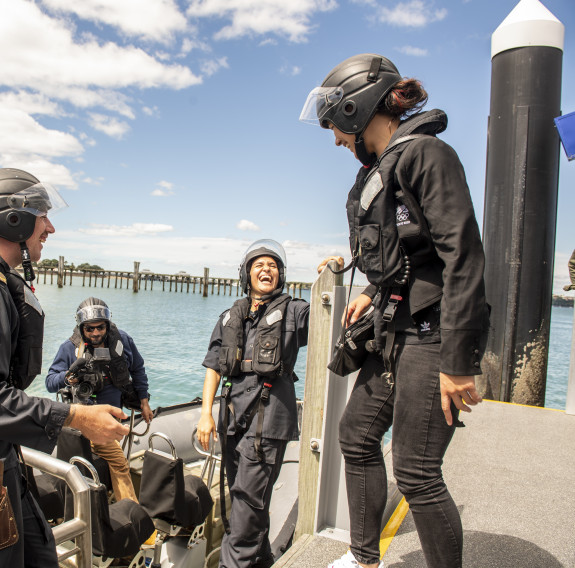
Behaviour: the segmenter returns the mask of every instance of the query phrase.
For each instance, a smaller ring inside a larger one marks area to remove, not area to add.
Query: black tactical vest
[[[16,348],[10,363],[11,367],[9,380],[11,385],[23,390],[27,388],[41,371],[42,359],[42,351],[44,324],[44,313],[38,300],[29,286],[17,271],[12,270],[7,273],[1,272],[5,275],[7,285],[18,312],[19,318],[19,330]]]
[[[124,349],[120,334],[116,325],[110,322],[108,332],[105,341],[110,351],[110,356],[111,360],[108,365],[109,373],[108,377],[114,386],[118,388],[126,387],[131,381],[127,361],[123,354]],[[85,351],[85,344],[78,327],[76,327],[70,339],[78,350],[78,357],[85,357],[89,359],[91,355]]]
[[[401,167],[401,156],[411,139],[401,142],[401,137],[396,145],[392,145],[381,156],[376,166],[369,171],[362,167],[348,197],[347,208],[351,251],[356,255],[359,269],[366,274],[369,282],[381,288],[391,287],[401,268],[403,252],[409,256],[411,263],[411,275],[409,286],[410,310],[412,314],[436,302],[442,295],[441,262],[438,256],[426,221],[420,206],[410,189],[400,187],[396,177],[396,168]]]
[[[271,378],[287,373],[291,373],[294,369],[286,369],[282,359],[282,333],[285,317],[285,313],[291,297],[286,294],[282,294],[267,305],[266,311],[258,323],[251,364],[251,371],[260,376]],[[244,332],[244,323],[249,311],[251,303],[250,298],[244,298],[235,302],[222,321],[223,329],[219,360],[220,374],[226,377],[232,377],[240,375],[242,371]]]

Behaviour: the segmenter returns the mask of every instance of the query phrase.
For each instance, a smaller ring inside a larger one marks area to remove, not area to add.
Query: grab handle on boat
[[[142,437],[146,435],[150,429],[151,423],[148,423],[143,433],[134,432],[135,411],[136,410],[132,409],[130,418],[129,433],[124,439],[122,447],[122,450],[125,451],[127,446],[127,450],[126,455],[128,462],[130,461],[134,437]]]
[[[192,443],[196,451],[201,455],[206,457],[199,477],[203,480],[207,470],[206,486],[211,490],[215,468],[215,462],[221,462],[221,457],[219,457],[214,454],[215,448],[215,441],[213,437],[210,438],[210,451],[206,452],[202,447],[197,445],[197,425],[192,434]]]
[[[196,436],[197,432],[197,426],[193,429],[192,437],[192,441],[195,451],[199,454],[205,457],[212,458],[217,461],[221,461],[221,458],[215,455],[214,456],[215,442],[212,436],[210,439],[210,451],[205,451],[199,443]]]
[[[79,463],[86,467],[91,474],[93,481],[95,485],[100,486],[100,479],[96,469],[88,460],[82,457],[78,456],[73,456],[69,461],[70,464],[74,465],[75,463]]]
[[[149,437],[148,442],[150,450],[154,450],[152,441],[154,437],[159,437],[163,439],[167,442],[171,449],[172,457],[177,460],[177,455],[175,447],[172,441],[166,434],[159,432],[153,432]]]

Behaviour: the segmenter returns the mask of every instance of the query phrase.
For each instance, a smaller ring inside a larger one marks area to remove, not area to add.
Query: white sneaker
[[[328,565],[328,568],[358,568],[359,564],[349,549],[346,554],[341,557],[341,558],[336,560],[332,563]],[[379,561],[378,568],[384,568],[383,560]]]

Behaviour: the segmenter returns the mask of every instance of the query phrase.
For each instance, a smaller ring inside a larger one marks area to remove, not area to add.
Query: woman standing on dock
[[[363,364],[340,423],[339,440],[344,459],[350,517],[351,550],[329,568],[384,567],[379,558],[379,534],[387,496],[387,478],[381,447],[382,439],[393,423],[393,464],[397,484],[409,504],[429,568],[459,568],[462,564],[463,533],[460,516],[442,478],[442,460],[458,422],[459,410],[467,411],[482,400],[475,387],[474,375],[479,374],[488,323],[483,280],[484,254],[464,171],[455,151],[435,136],[446,128],[447,118],[441,110],[421,112],[428,95],[416,79],[403,79],[392,62],[376,54],[363,54],[349,58],[334,68],[320,86],[311,92],[299,119],[311,120],[334,132],[336,146],[346,146],[363,165],[348,196],[347,207],[353,261],[371,283],[348,308],[346,326],[357,320],[373,302],[376,352],[369,355]]]

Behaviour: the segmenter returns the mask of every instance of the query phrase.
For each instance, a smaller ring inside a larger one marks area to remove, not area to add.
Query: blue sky
[[[284,243],[288,256],[288,280],[312,280],[317,263],[328,254],[349,255],[344,204],[359,165],[348,151],[334,146],[332,133],[297,121],[308,92],[340,61],[358,52],[377,52],[394,60],[402,75],[420,78],[430,94],[429,108],[442,108],[449,116],[449,127],[441,137],[456,148],[464,165],[478,218],[482,222],[491,65],[490,53],[491,34],[515,6],[518,0],[40,0],[0,0],[0,166],[23,168],[58,187],[71,207],[52,218],[57,230],[44,247],[44,259],[64,255],[68,261],[95,263],[110,269],[132,269],[134,259],[153,271],[174,273],[182,269],[199,276],[207,265],[213,275],[235,277],[242,252],[256,238],[273,238]],[[572,217],[575,209],[575,163],[569,163],[561,151],[555,290],[567,282],[566,263],[575,245]],[[562,112],[575,112],[575,27],[574,0],[544,0],[544,4],[566,27],[563,69]]]

